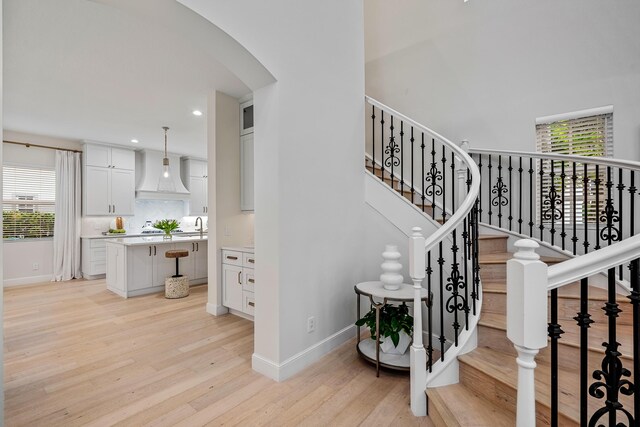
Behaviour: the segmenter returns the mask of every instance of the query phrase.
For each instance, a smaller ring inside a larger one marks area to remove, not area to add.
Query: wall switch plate
[[[34,270],[38,270],[39,268],[39,264],[37,263],[33,263],[32,265],[32,269]]]
[[[231,230],[229,226],[225,226],[224,231],[224,236],[226,237],[230,237],[232,235]]]
[[[316,323],[315,317],[312,316],[308,318],[307,323],[307,332],[310,333],[314,332],[315,331]]]

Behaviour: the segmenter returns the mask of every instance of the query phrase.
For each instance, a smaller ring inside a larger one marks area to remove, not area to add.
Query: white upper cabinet
[[[191,195],[189,201],[189,216],[201,216],[208,215],[208,170],[206,161],[196,159],[184,158],[182,162],[181,172],[183,181],[186,185]]]
[[[240,144],[241,178],[241,198],[240,205],[242,211],[254,211],[254,142],[253,133],[245,135],[241,136]]]
[[[135,153],[131,150],[101,145],[85,144],[84,153],[83,190],[83,214],[87,216],[124,215],[133,215],[135,199]]]

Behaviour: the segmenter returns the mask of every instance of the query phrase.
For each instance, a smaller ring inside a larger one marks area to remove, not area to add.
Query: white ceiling
[[[202,43],[190,43],[187,38],[149,20],[108,5],[85,0],[4,0],[4,129],[80,140],[85,139],[142,148],[162,149],[162,126],[169,126],[169,148],[171,152],[206,157],[206,110],[207,94],[217,89],[237,98],[251,92],[244,84],[208,52],[198,47]],[[195,108],[204,111],[204,115],[198,118],[191,113]],[[140,140],[138,144],[129,143],[132,138]]]

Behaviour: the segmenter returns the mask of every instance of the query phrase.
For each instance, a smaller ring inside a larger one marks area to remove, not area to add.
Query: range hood
[[[158,191],[158,182],[163,170],[163,161],[164,153],[160,151],[148,150],[136,152],[136,198],[141,199],[166,200],[190,200],[190,194],[182,182],[180,170],[181,164],[179,155],[168,154],[172,172],[171,175],[175,183],[175,192],[164,192]]]

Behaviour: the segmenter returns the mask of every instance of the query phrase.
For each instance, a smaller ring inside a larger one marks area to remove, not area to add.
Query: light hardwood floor
[[[406,375],[384,372],[376,379],[373,367],[356,357],[353,340],[347,343],[298,375],[285,382],[277,383],[252,371],[253,323],[232,315],[213,317],[205,312],[206,286],[194,287],[189,298],[167,301],[160,293],[125,300],[107,291],[103,280],[70,282],[5,289],[5,426],[12,426],[145,426],[258,425],[372,425],[432,425],[428,419],[412,417],[409,407],[409,381]]]

